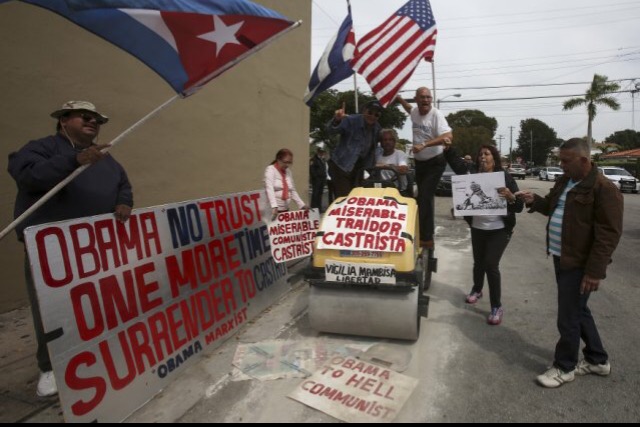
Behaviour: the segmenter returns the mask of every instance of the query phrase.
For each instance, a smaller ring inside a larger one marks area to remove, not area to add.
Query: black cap
[[[365,106],[365,110],[375,110],[384,111],[384,107],[381,105],[379,101],[376,100],[368,102]]]

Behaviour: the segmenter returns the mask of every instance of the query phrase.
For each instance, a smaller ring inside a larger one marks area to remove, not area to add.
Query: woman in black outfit
[[[474,286],[465,301],[470,304],[475,304],[483,295],[484,279],[486,275],[489,286],[491,305],[491,312],[486,321],[491,325],[499,325],[502,321],[504,312],[501,301],[501,274],[499,268],[500,261],[512,235],[516,222],[516,213],[522,212],[524,205],[523,201],[515,197],[515,193],[519,191],[518,185],[508,172],[503,170],[499,153],[493,145],[483,145],[475,158],[475,162],[470,164],[464,161],[456,152],[449,141],[445,141],[445,157],[456,174],[504,172],[505,176],[506,188],[499,189],[498,193],[508,201],[508,216],[469,216],[465,217],[471,228],[474,261],[473,276]]]

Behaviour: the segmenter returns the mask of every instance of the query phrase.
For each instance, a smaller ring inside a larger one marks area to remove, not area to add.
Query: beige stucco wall
[[[310,74],[311,0],[257,0],[293,20],[303,20],[303,25],[229,71],[189,98],[176,101],[127,137],[112,153],[126,168],[133,186],[136,206],[142,207],[262,188],[262,173],[279,148],[287,147],[297,153],[294,175],[299,192],[307,201],[309,111],[301,100]],[[54,133],[55,122],[48,114],[67,100],[89,100],[112,119],[102,130],[100,142],[108,142],[175,94],[170,87],[157,75],[133,57],[49,11],[14,1],[0,5],[0,155],[3,170],[0,174],[0,225],[2,229],[11,222],[16,185],[6,171],[8,154],[29,141]],[[23,251],[12,234],[0,242],[0,313],[27,304],[22,267]]]

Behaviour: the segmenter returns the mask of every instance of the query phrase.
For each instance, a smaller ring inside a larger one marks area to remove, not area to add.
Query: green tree
[[[604,142],[607,144],[617,144],[621,150],[630,150],[640,148],[640,132],[629,129],[622,131],[618,131],[611,135],[606,138]]]
[[[596,116],[598,106],[606,106],[616,111],[620,109],[620,105],[616,99],[608,94],[620,90],[620,85],[615,82],[608,82],[608,77],[602,75],[594,74],[593,80],[584,97],[573,98],[564,102],[563,107],[563,111],[571,110],[579,106],[586,105],[588,116],[588,131],[587,135],[589,144],[593,143],[592,132],[592,123]]]
[[[458,112],[449,114],[446,119],[453,132],[453,142],[456,149],[462,156],[468,154],[474,156],[482,145],[496,145],[494,139],[498,124],[496,119],[485,115],[482,111],[476,110],[463,110]]]
[[[540,120],[534,119],[521,120],[519,135],[516,141],[519,147],[514,151],[516,155],[525,159],[528,164],[532,162],[536,165],[545,165],[552,149],[559,146],[560,142],[557,137],[556,131]]]
[[[310,111],[310,136],[314,143],[324,142],[331,150],[337,142],[337,136],[331,136],[325,129],[327,123],[333,118],[335,111],[342,107],[344,102],[348,114],[356,114],[354,91],[340,92],[331,88],[317,96]],[[403,127],[407,117],[398,107],[399,104],[394,103],[384,110],[379,122],[383,128],[400,129]],[[361,110],[368,102],[375,100],[374,96],[365,94],[358,92],[358,102]]]

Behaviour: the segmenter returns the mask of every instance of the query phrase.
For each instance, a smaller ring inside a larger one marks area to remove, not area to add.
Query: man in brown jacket
[[[587,305],[590,293],[598,290],[622,234],[623,214],[623,198],[620,192],[607,178],[602,175],[591,161],[589,144],[581,139],[574,138],[564,143],[560,148],[559,158],[565,174],[544,199],[526,190],[517,193],[531,209],[549,217],[547,232],[548,253],[553,255],[558,289],[558,313],[557,322],[560,338],[556,346],[553,367],[536,378],[539,384],[550,389],[574,380],[576,375],[596,374],[602,376],[608,376],[611,368],[593,317]],[[584,359],[578,362],[581,338],[585,342]]]

